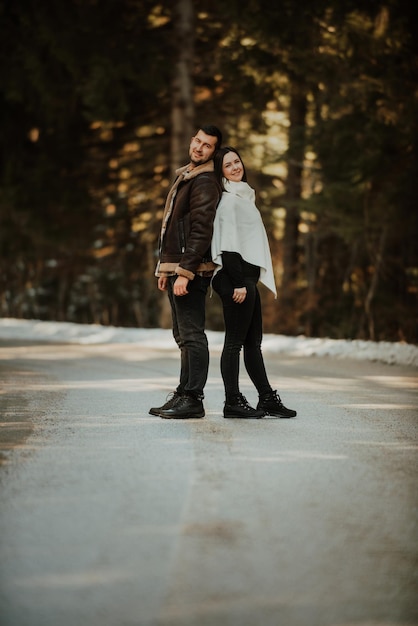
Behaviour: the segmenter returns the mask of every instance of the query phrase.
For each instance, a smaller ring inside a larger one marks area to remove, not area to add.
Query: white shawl
[[[260,281],[277,296],[270,250],[266,231],[259,211],[255,204],[255,191],[245,182],[234,182],[223,179],[225,189],[218,206],[214,222],[214,229],[211,247],[212,259],[217,266],[215,273],[222,268],[222,251],[238,252],[245,261],[260,267]]]

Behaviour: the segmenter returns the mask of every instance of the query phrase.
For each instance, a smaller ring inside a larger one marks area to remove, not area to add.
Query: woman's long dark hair
[[[235,153],[240,159],[242,163],[243,167],[243,174],[242,181],[247,182],[247,178],[245,166],[241,157],[238,151],[234,147],[226,146],[216,151],[213,159],[214,161],[214,170],[217,178],[223,189],[223,172],[222,174],[224,156],[228,153],[231,152]]]

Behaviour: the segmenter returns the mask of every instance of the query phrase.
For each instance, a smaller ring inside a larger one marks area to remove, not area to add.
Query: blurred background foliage
[[[338,0],[283,0],[278,4],[266,0],[230,1],[208,0],[70,0],[66,1],[4,0],[0,5],[1,40],[0,93],[1,136],[0,223],[1,278],[0,287],[0,316],[146,327],[170,326],[165,296],[157,291],[154,272],[162,207],[176,167],[187,163],[189,139],[200,125],[213,122],[223,130],[225,144],[237,146],[243,157],[269,234],[279,292],[278,301],[263,291],[266,333],[417,342],[418,232],[415,183],[418,179],[418,56],[413,4],[404,0]],[[216,296],[208,299],[208,329],[222,329],[220,306]]]

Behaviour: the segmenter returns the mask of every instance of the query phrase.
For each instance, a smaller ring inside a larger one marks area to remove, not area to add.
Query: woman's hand
[[[235,288],[232,297],[233,301],[237,303],[243,303],[245,299],[247,294],[247,290],[245,286],[241,288]]]

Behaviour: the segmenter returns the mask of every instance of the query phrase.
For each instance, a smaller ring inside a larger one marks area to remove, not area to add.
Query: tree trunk
[[[176,169],[187,162],[189,144],[194,131],[193,69],[195,35],[194,22],[194,11],[193,0],[177,0],[173,9],[173,16],[174,36],[176,44],[175,58],[173,68],[172,82],[171,139],[170,164],[171,180],[174,180]],[[171,310],[168,297],[162,297],[159,320],[162,328],[171,328]]]
[[[173,67],[172,90],[172,108],[171,119],[172,123],[171,146],[171,172],[173,177],[176,168],[183,164],[187,158],[190,140],[194,130],[193,68],[195,32],[194,25],[194,8],[192,0],[177,0],[173,11],[174,27],[174,35],[177,46],[176,57]]]
[[[375,330],[374,317],[372,308],[372,304],[378,287],[381,269],[383,263],[385,244],[386,244],[387,228],[385,225],[381,232],[374,262],[374,270],[371,282],[365,299],[364,308],[367,323],[368,335],[368,340],[375,341],[377,340]]]
[[[307,98],[305,85],[295,78],[290,78],[289,134],[287,187],[286,197],[287,203],[283,244],[283,271],[281,289],[282,306],[281,310],[283,330],[289,332],[297,332],[297,322],[294,318],[293,313],[296,295],[296,282],[298,270],[298,244],[299,208],[302,190],[302,177],[305,149]]]

